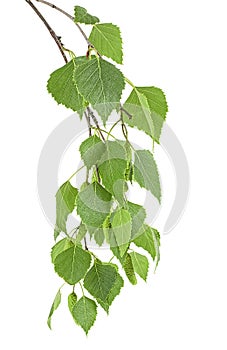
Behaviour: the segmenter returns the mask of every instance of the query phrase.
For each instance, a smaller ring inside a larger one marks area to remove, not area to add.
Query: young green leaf
[[[133,241],[137,246],[142,248],[148,252],[151,256],[154,261],[156,258],[156,268],[160,260],[160,253],[159,249],[160,245],[160,236],[157,230],[152,228],[151,227],[147,225],[143,225],[143,226],[138,234],[138,235]]]
[[[132,223],[131,217],[129,212],[127,210],[123,209],[119,209],[118,211],[114,213],[112,221],[112,227],[113,233],[116,239],[117,245],[118,245],[121,257],[124,255],[128,248],[131,237]]]
[[[68,297],[68,306],[69,310],[73,316],[73,309],[77,301],[77,296],[73,291]]]
[[[136,252],[132,252],[128,255],[130,255],[132,262],[133,267],[135,272],[145,281],[146,281],[149,267],[149,263],[147,257]]]
[[[120,142],[116,141],[107,141],[105,144],[106,149],[103,155],[98,164],[99,170],[100,175],[102,179],[102,183],[109,192],[116,195],[116,187],[120,180],[125,180],[125,175],[127,167],[127,154],[125,149]],[[125,187],[124,189],[123,185],[121,188],[117,187],[117,196],[119,200],[120,197],[124,198]],[[122,189],[122,193],[118,192]]]
[[[51,329],[51,322],[53,314],[57,309],[59,306],[61,302],[61,288],[60,288],[57,293],[55,297],[52,305],[51,308],[48,318],[47,323],[49,328]]]
[[[118,107],[121,99],[122,91],[124,89],[125,83],[123,75],[119,69],[118,69],[112,64],[104,60],[97,57],[92,57],[92,59],[88,60],[84,63],[76,67],[74,74],[74,79],[80,92],[88,102],[90,102],[93,107],[98,113],[101,117],[105,125],[108,118],[112,111]]]
[[[96,242],[99,246],[102,246],[103,242],[104,242],[105,238],[103,230],[103,228],[100,228],[96,229],[94,234],[94,238]]]
[[[91,262],[91,257],[90,253],[80,248],[75,245],[75,246],[68,249],[63,252],[57,256],[54,262],[55,270],[59,276],[63,278],[68,284],[73,285],[80,281],[84,277],[90,266]]]
[[[131,238],[133,239],[139,231],[141,228],[143,224],[146,217],[146,213],[145,208],[139,205],[128,201],[127,203],[128,205],[128,210],[131,216],[132,220],[132,227]]]
[[[97,307],[96,303],[92,300],[84,296],[75,304],[75,305],[72,311],[72,314],[75,321],[78,325],[82,327],[86,334],[87,335],[90,329],[93,325],[96,319],[97,313]]]
[[[132,91],[126,102],[125,101],[124,107],[132,116],[131,120],[128,117],[124,116],[124,121],[132,127],[136,126],[140,130],[142,130],[150,136],[157,142],[159,142],[162,127],[165,120],[168,108],[165,96],[163,92],[159,88],[153,87],[135,87]]]
[[[72,186],[70,182],[68,181],[67,181],[60,187],[56,194],[56,222],[54,235],[55,239],[57,238],[61,231],[62,232],[67,233],[66,226],[67,219],[69,214],[73,211],[75,207],[75,203],[78,192],[78,190]]]
[[[128,188],[127,183],[125,180],[121,179],[117,179],[114,183],[112,187],[113,193],[113,194],[115,198],[118,202],[121,207],[124,207],[126,205],[126,201],[125,192],[127,192]]]
[[[58,255],[69,248],[74,246],[74,243],[70,240],[68,238],[64,238],[58,242],[52,247],[51,254],[52,263],[54,263],[55,260]]]
[[[161,190],[159,178],[159,175],[156,163],[153,156],[150,151],[146,150],[136,150],[134,156],[135,156],[134,165],[134,180],[139,183],[140,186],[145,188],[148,190],[158,199],[159,203],[161,202]]]
[[[120,293],[121,289],[124,285],[124,282],[122,278],[119,273],[117,273],[117,277],[115,282],[107,297],[106,302],[100,301],[102,300],[97,300],[98,302],[107,313],[109,313],[109,309],[114,300]]]
[[[82,143],[80,146],[80,151],[81,157],[84,162],[84,163],[88,169],[89,169],[99,161],[105,151],[105,146],[101,139],[95,135],[88,138],[84,141]]]
[[[73,73],[75,69],[75,65],[79,65],[82,63],[86,62],[86,57],[78,57],[55,71],[50,75],[47,86],[48,92],[51,94],[58,104],[61,104],[68,108],[72,109],[74,111],[78,112],[81,117],[85,109],[86,103],[84,99],[80,93],[79,93],[78,89],[73,80]]]
[[[107,302],[107,298],[115,283],[117,277],[117,273],[116,269],[111,265],[113,264],[103,263],[100,261],[96,260],[93,266],[89,271],[85,277],[84,282],[84,286],[93,297],[100,300],[105,303]]]
[[[122,260],[122,265],[126,274],[126,275],[131,283],[131,284],[136,285],[137,283],[137,281],[134,269],[132,262],[132,260],[131,256],[127,253],[123,261]]]
[[[80,6],[75,6],[74,11],[74,19],[75,23],[93,24],[100,22],[98,21],[100,20],[96,17],[89,14],[86,9]]]
[[[116,26],[111,23],[104,23],[95,25],[94,26],[90,35],[89,40],[98,51],[100,54],[105,56],[109,58],[120,64],[122,64],[123,55],[122,46],[122,40],[120,31],[119,27]]]
[[[101,185],[95,182],[91,184],[84,190],[79,193],[77,199],[77,212],[80,216],[84,224],[89,228],[94,230],[101,227],[107,216],[109,215],[112,204],[112,198],[111,194],[104,189]]]
[[[76,243],[80,243],[85,236],[86,236],[87,230],[86,226],[83,224],[81,224],[78,230],[76,237]]]

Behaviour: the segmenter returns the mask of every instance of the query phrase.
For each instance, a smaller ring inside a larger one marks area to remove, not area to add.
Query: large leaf
[[[93,325],[96,319],[97,313],[97,307],[96,303],[92,300],[84,296],[75,304],[75,305],[72,311],[72,314],[75,321],[78,325],[82,327],[87,335],[90,329]]]
[[[133,239],[139,231],[141,228],[143,224],[146,217],[146,213],[144,207],[141,206],[137,204],[131,202],[127,202],[128,208],[128,210],[131,216],[132,220],[132,225],[131,238]]]
[[[121,276],[117,273],[117,277],[115,282],[106,300],[106,302],[100,301],[102,300],[97,300],[104,310],[108,313],[109,313],[109,309],[114,300],[120,293],[121,288],[124,286],[124,281]]]
[[[52,247],[51,254],[52,263],[54,263],[55,260],[58,255],[69,248],[74,246],[74,243],[70,240],[68,238],[64,238],[58,242]]]
[[[163,92],[159,88],[153,87],[135,87],[126,101],[124,107],[133,117],[129,119],[125,114],[124,119],[129,125],[133,127],[135,126],[139,129],[144,131],[150,136],[157,142],[159,142],[162,127],[165,120],[168,108],[165,96]]]
[[[130,255],[132,262],[133,267],[135,272],[145,281],[146,281],[148,272],[149,264],[147,257],[136,252],[131,252]]]
[[[72,186],[70,182],[68,181],[67,181],[60,187],[56,194],[56,221],[54,237],[57,238],[61,231],[62,232],[67,233],[66,226],[67,219],[69,214],[73,211],[75,207],[75,203],[78,192],[78,190]]]
[[[61,302],[61,288],[60,288],[57,293],[55,297],[52,305],[51,308],[48,318],[47,323],[49,328],[51,329],[51,322],[53,314],[59,306]]]
[[[154,261],[156,258],[156,268],[160,260],[160,253],[159,249],[160,245],[160,236],[159,232],[155,229],[147,225],[143,225],[143,226],[138,234],[138,238],[137,236],[133,241],[138,247],[141,247],[148,252],[151,256]]]
[[[89,169],[99,161],[105,151],[105,146],[101,139],[95,135],[88,138],[84,141],[82,143],[80,146],[80,153],[85,165]]]
[[[117,63],[122,64],[123,53],[122,48],[122,42],[120,30],[117,26],[110,23],[101,23],[103,24],[98,24],[94,26],[90,35],[89,40],[94,46],[98,51],[100,54],[110,58],[117,62]]]
[[[112,64],[104,60],[97,57],[93,57],[93,58],[78,66],[75,70],[74,79],[80,92],[86,100],[90,102],[94,109],[98,112],[102,119],[104,124],[105,124],[108,118],[112,111],[118,107],[121,99],[122,91],[125,85],[125,81],[123,75],[119,69],[118,69]]]
[[[62,67],[53,72],[50,76],[47,86],[48,92],[51,94],[58,104],[61,104],[68,108],[73,109],[71,110],[78,112],[82,116],[86,105],[85,100],[79,92],[77,87],[73,79],[73,74],[75,69],[75,65],[78,65],[82,63],[86,62],[86,57],[81,56],[71,61]]]
[[[100,22],[98,21],[100,20],[96,17],[89,14],[86,9],[80,6],[75,6],[74,11],[74,20],[76,23],[93,24]]]
[[[86,276],[84,280],[84,286],[93,297],[100,300],[106,304],[108,296],[114,285],[117,277],[117,273],[116,269],[111,265],[113,264],[103,263],[98,260],[95,260],[93,267],[90,269]]]
[[[98,164],[99,170],[100,175],[102,179],[102,182],[106,189],[114,195],[119,199],[120,197],[124,198],[125,187],[120,185],[119,180],[125,180],[125,175],[128,163],[127,162],[127,155],[126,151],[121,142],[115,141],[107,141],[105,145],[106,149],[105,153],[103,155]]]
[[[161,201],[161,190],[159,178],[159,175],[156,163],[153,156],[150,151],[146,150],[137,150],[134,154],[135,158],[134,163],[134,180],[138,182],[140,186],[145,188],[151,192],[158,200],[160,203]]]
[[[118,246],[120,251],[120,255],[123,256],[127,250],[128,248],[131,237],[132,223],[131,217],[129,212],[124,209],[120,209],[114,213],[112,221],[112,229]]]
[[[77,246],[75,246],[66,250],[57,256],[54,262],[55,270],[58,274],[61,277],[69,284],[73,285],[80,281],[84,277],[90,266],[91,262],[91,257],[90,253]]]
[[[86,187],[83,191],[79,192],[77,199],[77,212],[80,216],[83,222],[87,225],[88,229],[96,229],[101,227],[106,218],[109,214],[112,205],[111,194],[104,189],[101,185],[95,182]]]

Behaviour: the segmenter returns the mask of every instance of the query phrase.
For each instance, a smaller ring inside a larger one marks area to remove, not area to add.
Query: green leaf
[[[76,242],[78,243],[82,241],[82,238],[83,240],[86,235],[87,231],[87,230],[86,226],[83,224],[81,224],[78,230],[76,237]]]
[[[84,296],[75,304],[75,305],[72,311],[72,314],[75,321],[78,325],[82,327],[86,334],[87,335],[90,329],[93,325],[96,319],[97,313],[97,307],[96,303],[92,300]]]
[[[133,239],[141,228],[143,224],[146,217],[146,213],[145,208],[139,205],[128,201],[127,203],[128,205],[128,210],[131,216],[132,220],[132,227],[131,238]]]
[[[100,20],[96,17],[89,14],[86,9],[80,6],[75,6],[74,11],[74,20],[76,23],[93,24],[100,22],[98,21]]]
[[[52,263],[54,263],[54,262],[56,258],[59,254],[73,246],[74,246],[74,243],[70,240],[68,238],[64,238],[58,242],[52,247],[51,254]]]
[[[134,163],[134,180],[139,183],[140,186],[145,188],[148,190],[158,199],[159,203],[161,202],[161,190],[159,178],[159,175],[156,163],[152,154],[147,150],[137,150],[134,154],[135,158]]]
[[[135,272],[145,281],[146,281],[149,267],[149,263],[147,257],[136,252],[131,252],[130,255],[132,262],[133,267]]]
[[[73,74],[75,69],[75,65],[77,66],[86,61],[86,57],[82,56],[70,61],[70,62],[55,71],[51,74],[47,84],[48,91],[52,96],[58,104],[61,104],[68,108],[72,109],[74,111],[78,112],[81,117],[85,109],[86,104],[84,99],[79,92],[77,87],[73,79]]]
[[[109,313],[109,309],[114,300],[120,293],[121,289],[124,285],[124,282],[121,276],[117,273],[116,281],[115,282],[112,289],[111,290],[107,298],[105,304],[103,301],[99,300],[97,300],[98,302],[107,313]]]
[[[93,297],[100,300],[106,304],[108,296],[114,285],[117,277],[117,273],[116,269],[112,266],[112,264],[105,263],[99,262],[101,261],[96,260],[93,266],[89,271],[86,276],[84,280],[84,286]]]
[[[102,245],[105,239],[105,234],[104,236],[103,228],[98,228],[96,231],[95,229],[94,238],[96,242],[99,246],[103,246]]]
[[[65,233],[67,233],[66,226],[67,219],[69,214],[73,211],[75,207],[75,203],[78,192],[78,190],[72,186],[70,182],[68,181],[67,181],[60,187],[56,194],[56,221],[54,237],[57,238],[61,231]]]
[[[91,184],[84,190],[79,193],[77,199],[77,212],[80,216],[82,220],[86,225],[88,229],[91,228],[95,229],[101,227],[106,218],[109,214],[112,205],[111,194],[104,189],[101,185],[95,182]]]
[[[149,107],[151,117],[153,121],[154,129],[154,137],[155,141],[159,142],[160,137],[163,124],[166,118],[166,116],[168,111],[168,107],[165,95],[162,90],[156,87],[137,87],[137,91],[138,91],[144,95],[147,99],[147,100]]]
[[[51,308],[48,318],[47,323],[49,328],[51,329],[51,322],[53,313],[56,311],[59,306],[61,302],[61,288],[60,288],[57,293],[55,297],[52,305]]]
[[[73,315],[73,309],[75,305],[77,302],[77,296],[73,291],[68,297],[68,307],[72,315]]]
[[[127,210],[123,209],[119,209],[116,213],[115,211],[112,221],[112,225],[113,233],[116,239],[116,241],[120,251],[120,255],[123,256],[127,250],[128,248],[131,237],[132,222],[130,214]]]
[[[94,56],[91,60],[88,60],[84,63],[76,67],[75,71],[74,76],[75,81],[80,92],[86,100],[90,102],[93,107],[98,113],[101,117],[105,125],[108,118],[112,111],[118,107],[121,99],[122,91],[124,89],[125,83],[124,77],[120,70],[118,69],[112,64],[104,60]]]
[[[54,262],[55,270],[61,278],[62,277],[68,284],[73,285],[80,281],[84,277],[90,266],[91,262],[91,257],[90,253],[76,246],[75,246],[68,249],[57,256]]]
[[[102,179],[102,183],[109,192],[115,195],[117,194],[118,200],[121,195],[123,199],[124,197],[125,187],[119,187],[119,180],[125,180],[125,175],[127,167],[127,154],[125,149],[120,142],[116,141],[107,141],[105,144],[106,150],[98,164],[99,170],[100,175]],[[118,187],[116,192],[116,186]],[[119,191],[122,190],[122,193]]]
[[[134,269],[132,262],[132,260],[131,256],[127,253],[122,263],[122,265],[126,274],[126,275],[131,283],[131,284],[136,285],[137,283],[137,281]]]
[[[122,40],[120,31],[119,27],[116,26],[111,23],[105,23],[101,24],[95,25],[94,26],[90,35],[89,40],[98,51],[100,54],[112,59],[113,60],[120,64],[122,64],[123,55],[122,46]]]
[[[128,188],[127,183],[126,181],[122,179],[119,179],[115,181],[112,187],[113,193],[113,194],[115,198],[118,202],[120,205],[120,206],[124,207],[126,205],[126,201],[125,192],[127,192]]]
[[[88,138],[84,141],[82,143],[80,146],[80,151],[81,157],[84,162],[84,163],[88,169],[89,169],[99,161],[105,151],[105,146],[101,139],[95,135]]]
[[[130,95],[124,105],[124,107],[132,116],[131,120],[128,117],[124,116],[124,121],[129,125],[133,127],[135,126],[139,129],[144,131],[150,136],[157,142],[159,142],[162,127],[165,120],[168,108],[165,96],[163,92],[159,88],[153,87],[135,87],[132,91]]]
[[[143,226],[138,234],[138,238],[137,236],[133,241],[137,246],[142,248],[148,252],[151,256],[154,261],[156,258],[156,268],[160,260],[160,253],[159,249],[160,245],[160,236],[159,232],[155,229],[147,225],[143,225]]]

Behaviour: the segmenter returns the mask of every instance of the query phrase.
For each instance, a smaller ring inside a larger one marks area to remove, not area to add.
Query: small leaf
[[[115,283],[117,277],[117,273],[116,269],[112,266],[112,264],[105,263],[99,262],[101,261],[96,260],[93,266],[89,271],[86,276],[84,280],[84,286],[93,297],[100,300],[105,303],[106,303],[109,294]]]
[[[86,226],[83,224],[81,224],[78,230],[76,237],[76,242],[79,243],[83,240],[81,239],[84,239],[85,235],[86,237],[87,230]]]
[[[121,179],[117,179],[114,183],[112,188],[113,192],[113,194],[115,198],[118,202],[120,206],[124,207],[126,203],[125,192],[127,192],[128,188],[127,186],[127,182],[125,180]]]
[[[137,283],[137,281],[134,269],[132,262],[132,260],[131,256],[127,253],[123,261],[122,265],[126,274],[126,275],[131,283],[131,284],[136,285]]]
[[[117,273],[117,277],[115,283],[108,296],[105,303],[100,300],[97,300],[98,302],[107,313],[109,313],[109,309],[114,300],[120,293],[121,288],[124,286],[124,282],[121,276]]]
[[[115,211],[112,221],[112,225],[113,233],[116,239],[116,241],[120,251],[120,255],[123,256],[127,250],[128,248],[131,237],[132,222],[131,217],[128,211],[124,209],[119,209],[116,213]]]
[[[104,60],[97,57],[92,57],[92,59],[88,60],[84,63],[77,66],[74,75],[74,79],[77,85],[79,91],[84,97],[86,101],[90,102],[93,107],[98,113],[101,117],[105,125],[108,118],[112,111],[118,107],[121,99],[122,91],[125,85],[125,81],[123,75],[120,70],[110,63]]]
[[[89,169],[99,161],[105,151],[105,146],[101,139],[95,135],[90,137],[81,143],[80,147],[80,151],[81,157],[84,162],[84,163],[88,169]]]
[[[117,62],[117,63],[122,64],[123,53],[122,48],[122,40],[120,31],[119,27],[116,26],[111,23],[101,23],[103,24],[98,24],[94,26],[90,35],[89,40],[94,46],[98,51],[100,54],[112,59]]]
[[[74,111],[78,112],[81,117],[85,109],[86,104],[84,99],[80,93],[79,93],[78,89],[73,80],[73,74],[75,69],[75,65],[78,65],[86,61],[86,57],[78,57],[52,73],[48,81],[47,88],[49,93],[51,94],[58,104],[61,104],[68,108],[72,109]]]
[[[163,124],[166,118],[168,107],[165,96],[161,89],[154,87],[135,87],[132,91],[126,102],[125,101],[124,107],[133,117],[129,119],[128,117],[124,116],[124,121],[129,125],[133,127],[135,126],[139,129],[144,131],[150,136],[157,142],[159,143],[159,140]]]
[[[67,181],[60,187],[56,194],[56,218],[55,233],[54,235],[56,240],[61,231],[65,233],[67,233],[66,226],[67,219],[69,214],[73,211],[75,207],[75,203],[78,192],[78,190],[72,186],[70,182],[68,181]]]
[[[72,315],[73,315],[73,309],[77,301],[77,296],[73,291],[68,297],[68,307]]]
[[[96,242],[99,246],[102,246],[103,242],[104,242],[105,238],[103,230],[103,228],[98,228],[96,231],[95,229],[94,238]]]
[[[56,258],[59,254],[73,246],[74,246],[73,242],[67,238],[65,238],[61,240],[52,247],[51,254],[52,262],[53,264]]]
[[[152,228],[151,227],[147,225],[143,225],[143,226],[138,234],[138,238],[137,236],[133,241],[138,247],[141,247],[148,252],[151,256],[154,261],[156,258],[156,268],[160,260],[160,253],[159,249],[160,245],[160,236],[157,230]]]
[[[47,323],[49,328],[51,329],[51,322],[53,313],[56,311],[59,306],[61,302],[61,288],[60,288],[57,293],[55,297],[52,305],[51,308],[48,318]]]
[[[140,186],[145,188],[148,190],[158,199],[159,203],[161,202],[161,190],[159,178],[159,175],[156,163],[152,154],[147,150],[137,150],[136,152],[135,150],[134,171],[134,180],[139,183]]]
[[[92,300],[84,296],[75,304],[75,305],[72,311],[72,314],[75,321],[78,325],[82,327],[86,334],[87,335],[90,329],[93,325],[96,319],[97,313],[97,307],[96,303]]]
[[[100,20],[96,17],[89,14],[86,9],[80,6],[75,6],[74,11],[74,16],[75,14],[74,20],[76,23],[93,24],[100,22],[98,21]]]
[[[68,284],[73,285],[80,281],[84,277],[90,266],[91,262],[91,257],[90,253],[76,246],[70,248],[58,255],[54,262],[55,270],[61,278],[62,277]]]
[[[128,210],[131,216],[132,220],[132,227],[131,238],[133,239],[141,228],[143,224],[146,217],[146,213],[145,208],[139,205],[128,201],[127,203],[128,205]]]
[[[83,191],[79,192],[77,199],[77,212],[80,216],[82,220],[86,225],[88,229],[96,229],[102,226],[102,225],[109,213],[112,205],[111,194],[104,189],[101,185],[95,182],[91,184]]]
[[[119,180],[125,180],[125,175],[127,167],[127,155],[126,151],[121,142],[115,141],[107,141],[105,144],[105,152],[100,160],[98,164],[99,170],[100,175],[102,179],[102,183],[109,192],[116,195],[116,186],[118,186],[117,192],[118,200],[120,197],[124,198],[125,187],[118,187]],[[120,193],[120,189],[122,189],[122,193]]]
[[[130,255],[132,262],[134,270],[144,281],[146,281],[148,272],[149,264],[147,257],[136,252],[131,252]]]

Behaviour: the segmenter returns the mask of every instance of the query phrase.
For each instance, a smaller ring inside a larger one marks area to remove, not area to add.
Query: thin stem
[[[101,128],[99,128],[99,130],[96,128],[98,127],[92,127],[92,129],[97,130],[107,134],[108,135],[109,133],[109,137],[110,135],[113,139],[117,140],[117,138],[112,134],[111,134],[107,131]]]
[[[131,87],[136,88],[134,84],[126,77],[124,77],[127,84],[128,83]]]
[[[87,244],[86,237],[84,237],[84,240],[85,250],[89,251],[87,250],[89,250]]]
[[[81,288],[83,296],[84,296],[84,290],[82,285],[80,281],[79,284]]]
[[[67,181],[69,181],[80,171],[86,166],[84,164],[83,166],[79,168],[76,172],[73,173]]]
[[[109,138],[110,135],[111,137],[111,133],[114,128],[121,120],[120,118],[119,120],[114,123],[110,129],[107,136],[107,141]]]
[[[40,12],[36,7],[30,0],[26,0],[26,1],[31,7],[38,16],[42,21],[48,30],[52,37],[56,43],[58,47],[65,62],[66,63],[68,62],[67,58],[64,52],[64,48],[60,37],[56,35],[56,34],[49,24]]]
[[[90,115],[88,114],[87,113],[86,111],[84,112],[88,126],[89,132],[89,138],[92,134],[92,131],[91,133],[92,128],[91,124]]]
[[[132,114],[131,114],[125,109],[121,106],[121,111],[125,113],[128,117],[130,119],[132,119],[133,115],[132,117]]]
[[[115,258],[114,254],[111,259],[110,258],[109,263],[111,263],[111,261]]]
[[[65,11],[57,6],[49,2],[42,0],[36,0],[36,1],[44,4],[58,11],[63,14],[71,20],[72,20],[79,30],[86,41],[89,47],[90,45],[93,49],[94,48],[92,44],[90,42],[87,36],[79,24],[75,22],[74,17],[70,15],[70,14]]]
[[[93,120],[100,135],[103,141],[105,142],[105,139],[102,133],[102,129],[101,131],[98,121],[90,107],[87,107],[88,115],[91,116],[92,120]]]

